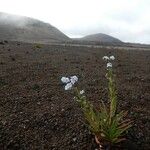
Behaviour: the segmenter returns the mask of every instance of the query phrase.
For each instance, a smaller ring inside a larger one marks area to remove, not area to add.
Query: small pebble
[[[36,104],[40,105],[42,103],[39,102]]]
[[[76,136],[75,138],[73,138],[74,143],[77,139]]]

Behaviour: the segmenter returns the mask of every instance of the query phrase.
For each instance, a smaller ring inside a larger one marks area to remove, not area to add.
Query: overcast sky
[[[103,33],[108,34],[126,42],[135,42],[146,43],[150,44],[150,0],[0,0],[0,11],[20,15],[36,18],[49,23],[59,29],[63,32],[70,37],[81,37],[85,35],[97,33]]]

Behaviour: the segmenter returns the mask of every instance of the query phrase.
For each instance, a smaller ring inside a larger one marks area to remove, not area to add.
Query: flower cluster
[[[107,57],[109,56],[105,56],[104,55],[103,60],[115,60],[115,57],[113,56]]]
[[[72,76],[70,77],[62,77],[61,79],[62,83],[67,84],[65,86],[65,90],[69,90],[73,88],[71,87],[78,81],[78,77],[76,76]]]
[[[115,60],[115,57],[113,56],[107,57],[109,56],[104,56],[103,59],[104,60],[108,61],[107,62],[107,68],[112,68],[112,63],[109,62]]]

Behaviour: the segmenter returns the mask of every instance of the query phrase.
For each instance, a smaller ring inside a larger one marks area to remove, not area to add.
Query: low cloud
[[[4,23],[7,24],[14,24],[19,27],[23,27],[27,25],[29,22],[30,21],[25,18],[24,20],[24,17],[17,15],[12,15],[10,19],[10,15],[6,13],[2,13],[1,11],[0,16],[0,24],[2,21],[3,25]]]
[[[2,11],[10,13],[22,15],[30,17],[36,18],[49,23],[56,27],[66,34],[71,37],[80,37],[91,34],[98,33],[103,33],[108,34],[126,42],[133,42],[150,43],[150,36],[149,32],[150,26],[150,10],[149,8],[150,4],[150,0],[112,0],[75,0],[77,1],[65,0],[62,1],[58,0],[44,0],[44,2],[41,0],[37,1],[37,0],[17,0],[9,1],[11,0],[6,0],[1,2],[0,9]]]

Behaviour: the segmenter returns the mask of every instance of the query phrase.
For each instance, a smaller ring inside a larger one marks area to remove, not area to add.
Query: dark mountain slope
[[[46,43],[55,42],[59,42],[71,40],[68,37],[56,28],[49,24],[38,20],[26,17],[13,15],[8,14],[4,13],[0,13],[0,39],[7,40],[17,41],[30,42],[30,43],[35,42]]]
[[[99,33],[97,34],[88,35],[82,38],[80,38],[80,40],[85,41],[102,42],[103,43],[121,43],[123,42],[118,39],[108,35],[100,33]]]

